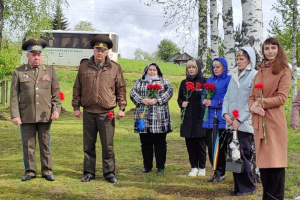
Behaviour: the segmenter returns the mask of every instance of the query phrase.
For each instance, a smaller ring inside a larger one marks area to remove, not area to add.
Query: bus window
[[[78,48],[79,46],[79,39],[76,37],[74,37],[73,40],[72,48]]]
[[[114,52],[118,52],[118,35],[112,34],[111,35],[111,39],[113,43],[113,47],[112,50]]]
[[[91,39],[97,34],[81,34],[81,41],[80,48],[89,49],[91,49],[92,48],[90,44]]]
[[[48,44],[46,48],[46,54],[44,54],[43,63],[51,65],[74,66],[78,66],[81,61],[90,59],[93,54],[93,50],[90,44],[91,39],[98,34],[104,34],[110,37],[113,43],[113,48],[108,51],[108,55],[112,60],[117,61],[118,59],[118,43],[119,37],[117,33],[109,32],[99,32],[77,31],[73,31],[51,30],[45,30],[41,36]],[[21,59],[23,64],[27,62],[26,52],[24,51]]]
[[[54,42],[53,38],[49,38],[48,46],[51,47],[53,47]]]
[[[70,46],[70,38],[62,38],[61,41],[61,47],[65,48]]]

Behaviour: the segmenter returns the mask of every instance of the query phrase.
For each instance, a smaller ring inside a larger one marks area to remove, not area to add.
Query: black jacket
[[[189,138],[204,137],[206,136],[205,130],[202,126],[205,109],[201,102],[201,97],[203,89],[203,84],[206,83],[206,78],[202,76],[201,69],[201,68],[197,61],[198,69],[198,73],[194,78],[193,80],[188,80],[186,79],[181,82],[178,94],[178,98],[177,100],[178,104],[182,111],[183,108],[181,106],[183,101],[186,101],[186,96],[187,92],[186,85],[185,86],[186,81],[192,81],[195,85],[197,82],[201,83],[201,91],[194,91],[189,99],[189,103],[186,109],[185,113],[184,120],[180,127],[180,133],[181,137]]]

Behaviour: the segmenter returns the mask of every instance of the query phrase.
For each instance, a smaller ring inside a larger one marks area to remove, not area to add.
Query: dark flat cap
[[[107,45],[107,49],[111,49],[113,46],[113,44],[110,38],[106,35],[97,35],[92,38],[90,43],[93,48],[97,43],[97,47],[98,49],[98,45],[102,46],[106,46],[105,45],[101,45],[101,43],[103,43]]]
[[[30,39],[25,42],[22,46],[22,50],[30,50],[28,51],[32,50],[36,51],[40,50],[40,51],[47,46],[47,45],[46,41],[40,38],[32,38],[34,39]]]

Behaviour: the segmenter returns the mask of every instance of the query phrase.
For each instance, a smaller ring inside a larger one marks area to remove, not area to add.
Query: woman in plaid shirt
[[[133,102],[136,106],[134,117],[134,131],[140,135],[140,138],[144,165],[143,172],[147,173],[151,171],[153,166],[153,153],[155,154],[156,162],[157,173],[163,173],[165,166],[167,149],[166,134],[172,131],[172,126],[169,109],[168,102],[171,98],[173,94],[173,89],[169,81],[169,80],[163,78],[163,75],[159,67],[156,63],[151,63],[145,67],[142,77],[135,82],[130,92],[130,97]],[[149,89],[146,88],[150,84],[158,84],[162,87],[158,91],[157,95],[153,98],[149,98]],[[138,125],[139,120],[141,120],[141,116],[142,112],[145,126],[141,129]]]

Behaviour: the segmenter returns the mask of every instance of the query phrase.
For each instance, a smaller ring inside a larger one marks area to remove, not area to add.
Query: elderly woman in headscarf
[[[173,89],[168,79],[163,78],[163,75],[159,66],[155,63],[151,63],[145,67],[142,77],[135,82],[130,92],[130,97],[132,101],[136,106],[134,117],[134,132],[139,133],[141,144],[144,167],[142,171],[146,173],[150,172],[153,167],[153,155],[155,153],[157,173],[163,173],[165,168],[167,149],[166,135],[172,131],[172,126],[168,102],[171,98],[173,94]],[[153,97],[149,98],[149,90],[151,90],[151,86],[156,87],[152,90],[157,90]],[[139,123],[143,121],[142,125]]]

